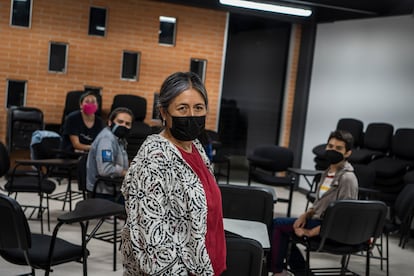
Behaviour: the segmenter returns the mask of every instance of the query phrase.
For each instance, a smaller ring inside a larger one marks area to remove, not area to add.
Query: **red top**
[[[194,145],[192,145],[192,153],[188,153],[179,148],[180,151],[184,159],[198,176],[203,186],[207,203],[207,230],[205,242],[207,251],[209,255],[215,274],[216,275],[220,275],[226,268],[226,246],[223,223],[222,208],[222,202],[220,190],[213,175],[208,169]]]

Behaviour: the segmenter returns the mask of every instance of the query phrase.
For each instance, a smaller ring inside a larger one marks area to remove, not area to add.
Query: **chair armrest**
[[[91,198],[89,199],[83,200],[77,203],[75,209],[72,211],[61,215],[57,218],[58,222],[67,223],[72,223],[86,221],[88,220],[104,218],[110,216],[115,216],[124,214],[125,210],[124,206],[105,199],[95,198]]]

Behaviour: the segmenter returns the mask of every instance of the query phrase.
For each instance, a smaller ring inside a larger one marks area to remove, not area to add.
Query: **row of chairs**
[[[296,176],[294,172],[290,167],[293,163],[293,152],[287,148],[281,147],[274,145],[262,145],[255,148],[248,157],[249,163],[249,182],[254,181],[264,184],[276,187],[284,186],[289,188],[289,194],[293,193],[294,181]],[[389,265],[388,246],[388,235],[395,230],[399,230],[400,236],[400,243],[402,248],[408,239],[410,233],[408,230],[413,219],[414,211],[414,185],[407,184],[403,190],[395,196],[394,204],[389,202],[392,216],[383,229],[384,235],[387,240],[383,251],[382,244],[379,250],[381,254],[381,267],[383,259],[386,261],[387,269],[387,274]],[[358,179],[360,188],[360,198],[367,200],[382,200],[389,198],[389,194],[385,194],[376,189],[376,173],[374,168],[365,164],[354,164],[355,173]],[[312,202],[315,198],[313,189],[307,195],[308,200]],[[287,202],[288,206],[292,204],[292,200],[290,196],[280,202]],[[317,173],[313,183],[313,188],[317,188],[315,184],[318,180],[318,175]],[[410,181],[406,176],[406,183],[414,183],[414,179]]]
[[[376,239],[380,237],[386,222],[387,207],[383,202],[370,200],[344,200],[333,202],[328,208],[321,226],[320,236],[313,238],[298,238],[293,234],[291,244],[300,243],[306,247],[306,254],[307,268],[310,269],[310,252],[324,252],[342,256],[340,268],[326,269],[316,269],[317,272],[321,272],[325,275],[337,275],[331,274],[333,270],[342,275],[347,275],[349,258],[351,254],[363,252],[366,259],[366,276],[370,271],[370,260]],[[223,184],[219,186],[222,194],[223,210],[223,217],[230,218],[258,221],[267,225],[269,230],[269,238],[271,240],[274,203],[272,194],[265,188]],[[226,275],[267,275],[267,260],[271,257],[268,248],[263,251],[244,248],[238,254],[228,255],[236,266],[231,265]],[[262,273],[249,274],[251,267],[260,267],[260,259],[262,267]],[[234,242],[240,245],[247,239],[239,237]],[[256,255],[256,258],[246,258],[247,254]],[[238,271],[232,274],[231,271]]]
[[[414,142],[414,128],[399,128],[394,131],[394,127],[388,123],[369,123],[364,133],[363,128],[363,122],[357,119],[349,118],[341,118],[337,124],[337,129],[349,131],[354,136],[354,147],[348,161],[352,164],[366,164],[374,169],[376,175],[375,188],[382,192],[384,196],[383,200],[392,205],[398,194],[405,185],[404,177],[408,174],[413,174],[414,172],[409,172],[414,169]],[[324,156],[325,143],[313,148],[315,168],[319,170],[323,170],[327,168],[328,164]]]
[[[4,188],[9,196],[13,195],[16,202],[18,194],[23,193],[39,194],[39,205],[18,204],[22,209],[22,214],[30,219],[40,220],[41,234],[33,238],[35,243],[34,248],[29,250],[30,257],[27,257],[27,262],[21,262],[20,258],[26,249],[30,248],[30,239],[27,245],[23,245],[22,251],[16,251],[15,255],[8,255],[7,250],[5,259],[15,263],[28,264],[35,262],[32,268],[41,268],[48,271],[51,265],[60,263],[65,255],[69,261],[68,253],[61,256],[63,251],[59,248],[64,248],[68,243],[61,242],[57,239],[55,234],[62,223],[72,223],[77,218],[81,224],[85,239],[82,246],[84,249],[91,238],[95,238],[104,241],[109,242],[113,244],[113,258],[114,272],[116,269],[116,261],[117,243],[119,239],[116,222],[116,216],[125,214],[124,205],[112,203],[111,201],[98,199],[94,200],[86,199],[86,155],[81,157],[77,165],[78,177],[77,177],[80,194],[83,194],[83,198],[69,214],[58,218],[58,224],[55,228],[53,238],[43,235],[43,217],[45,212],[47,216],[48,229],[50,232],[49,198],[53,199],[56,184],[49,177],[51,172],[47,171],[46,173],[38,168],[34,170],[16,171],[20,163],[18,163],[10,170],[10,159],[6,147],[0,142],[0,177],[5,176],[6,182]],[[110,216],[115,216],[114,231],[98,231],[105,219]],[[61,254],[53,257],[53,262],[49,259],[51,263],[48,266],[46,261],[47,253],[53,251],[47,251],[48,242],[52,242],[49,250],[57,240],[57,254]],[[85,234],[89,224],[88,221],[94,218],[101,218],[90,234]],[[45,241],[44,246],[39,248],[37,242],[38,236]],[[77,248],[69,244],[68,252],[74,252],[69,249]],[[39,265],[35,263],[40,260],[46,263]],[[41,257],[38,256],[40,250],[43,250]],[[7,236],[1,235],[0,240]],[[111,183],[115,180],[111,178]],[[31,231],[25,228],[23,230]],[[35,259],[30,261],[31,258]]]
[[[80,96],[86,91],[69,91],[66,96],[64,108],[61,121],[61,124],[45,124],[43,113],[40,109],[33,107],[11,107],[8,111],[8,121],[6,141],[9,151],[20,149],[29,149],[30,147],[33,131],[46,129],[61,134],[63,124],[67,115],[72,112],[79,109],[79,102]],[[132,129],[128,138],[128,156],[132,160],[140,146],[148,135],[153,133],[153,129],[147,124],[144,121],[147,111],[147,102],[145,98],[135,95],[123,94],[119,94],[114,96],[110,111],[118,107],[127,107],[133,112],[135,119],[132,125]],[[96,115],[102,115],[102,105],[101,96],[97,93],[99,107]]]

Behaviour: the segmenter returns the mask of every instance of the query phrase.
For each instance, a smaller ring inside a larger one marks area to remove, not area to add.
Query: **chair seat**
[[[255,171],[251,173],[251,179],[257,182],[268,185],[275,186],[290,186],[292,182],[290,178],[274,176],[269,174],[260,172],[259,171]]]
[[[369,166],[371,166],[375,169],[376,173],[377,176],[381,178],[391,178],[401,174],[404,174],[407,169],[408,168],[412,166],[413,166],[413,162],[400,159],[395,159],[387,157],[379,159],[373,161],[369,163]]]
[[[39,234],[32,234],[32,245],[28,252],[29,258],[33,264],[36,264],[40,268],[44,269],[49,266],[47,265],[48,259],[49,249],[52,238],[52,236],[43,235]],[[52,266],[68,262],[73,260],[80,260],[82,257],[82,246],[73,244],[64,240],[58,238],[56,239],[55,248],[52,260]],[[20,249],[4,249],[0,251],[0,255],[9,262],[21,265],[27,265],[24,255],[24,251]],[[86,254],[89,255],[89,251],[87,250]]]
[[[230,160],[229,156],[219,153],[221,154],[217,154],[213,156],[212,161],[214,163],[229,163],[230,161]]]
[[[337,242],[336,242],[332,240],[327,240],[324,245],[320,252],[324,252],[325,251],[330,253],[339,255],[350,254],[362,251],[367,250],[369,246],[368,245],[367,243],[363,243],[354,245],[350,245]],[[321,241],[320,237],[310,238],[309,240],[310,250],[315,251],[319,248]]]
[[[349,162],[353,163],[357,163],[359,164],[363,163],[367,163],[376,158],[383,157],[385,154],[383,152],[375,150],[373,150],[365,148],[359,148],[361,149],[357,149],[353,150],[351,155],[349,158]]]
[[[51,194],[55,190],[56,186],[55,182],[52,181],[47,179],[42,180],[40,187],[40,191],[39,190],[38,178],[36,177],[32,177],[28,176],[30,177],[17,177],[13,179],[13,184],[12,186],[10,182],[6,183],[5,187],[6,191],[11,192],[9,193],[20,192],[31,192],[35,193],[37,192],[42,192],[47,194]]]
[[[407,172],[404,176],[403,179],[405,184],[414,184],[414,171],[409,171],[411,172]]]

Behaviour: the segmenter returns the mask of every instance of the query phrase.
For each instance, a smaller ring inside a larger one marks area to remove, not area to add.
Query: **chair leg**
[[[389,276],[389,240],[388,233],[384,234],[386,235],[386,272],[387,274],[385,275]]]
[[[117,231],[117,218],[118,217],[114,216],[114,220],[113,231],[114,231],[113,236],[114,241],[113,242],[113,271],[116,271],[116,267],[117,265],[116,261],[117,247],[117,235],[116,237]]]
[[[287,213],[287,217],[290,217],[291,216],[291,212],[293,197],[294,187],[295,179],[296,178],[292,177],[291,183],[289,191],[288,206]]]
[[[310,276],[310,251],[307,247],[306,249],[306,267],[305,265],[306,272],[306,276]]]
[[[49,195],[46,195],[47,207],[46,212],[47,210],[47,215],[48,229],[49,233],[51,231],[50,228],[50,214],[49,209],[50,211],[49,204]]]
[[[349,261],[350,255],[342,255],[341,262],[341,268],[340,275],[346,275],[348,265]]]
[[[43,194],[41,191],[39,195],[40,196],[40,200],[39,207],[38,215],[40,216],[41,234],[45,233],[44,232],[43,227],[43,204],[42,206],[43,198]]]
[[[248,174],[248,180],[247,183],[249,187],[251,184],[251,182],[250,171]]]
[[[370,255],[371,253],[369,248],[366,253],[366,271],[365,275],[368,276],[370,275]]]
[[[227,173],[226,178],[227,184],[229,184],[230,178],[230,159],[227,163]]]

